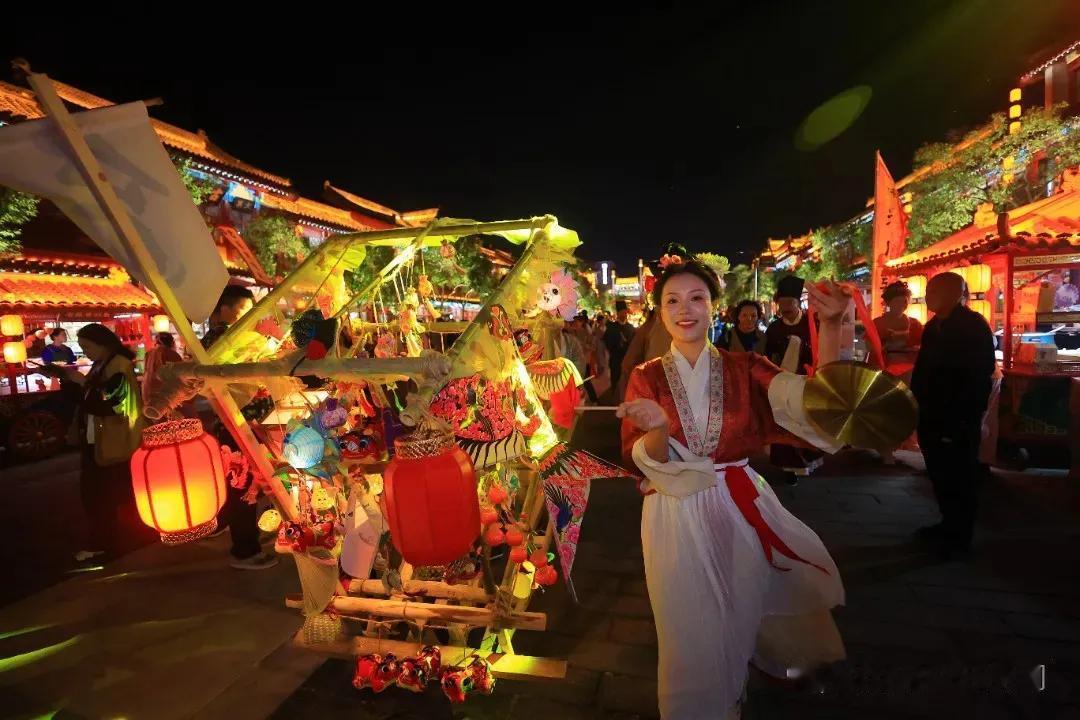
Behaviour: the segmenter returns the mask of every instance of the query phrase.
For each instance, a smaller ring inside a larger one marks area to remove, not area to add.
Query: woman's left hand
[[[825,289],[821,289],[813,283],[807,283],[806,287],[808,295],[809,305],[814,311],[818,318],[824,323],[839,323],[852,298],[850,289],[830,280],[823,283]]]

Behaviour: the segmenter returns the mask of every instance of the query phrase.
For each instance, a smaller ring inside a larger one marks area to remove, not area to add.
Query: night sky
[[[0,36],[1,60],[23,56],[40,72],[116,101],[164,97],[152,115],[189,129],[203,128],[219,146],[250,163],[291,178],[301,193],[318,198],[323,179],[399,210],[439,206],[444,216],[496,220],[550,212],[581,233],[584,258],[613,260],[629,271],[638,256],[655,257],[662,243],[675,240],[744,260],[768,238],[796,234],[855,215],[872,192],[873,152],[879,147],[896,178],[907,173],[917,146],[980,123],[1006,106],[1007,92],[1037,52],[1080,39],[1080,1],[947,0],[759,2],[733,8],[656,5],[615,13],[527,14],[550,5],[503,3],[501,13],[487,17],[435,14],[415,6],[394,17],[372,15],[366,7],[352,15],[318,4],[301,20],[304,4],[287,4],[278,16],[269,4],[154,6],[163,24],[142,20],[140,30],[106,32],[64,12],[64,24],[6,17]],[[856,86],[868,86],[873,93],[865,110],[840,136],[815,148],[797,147],[796,133],[805,117],[828,99]]]

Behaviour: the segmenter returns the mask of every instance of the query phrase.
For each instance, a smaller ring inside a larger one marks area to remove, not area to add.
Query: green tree
[[[0,187],[0,254],[18,253],[21,248],[20,238],[22,227],[36,216],[38,209],[39,199],[35,196]]]
[[[735,305],[743,299],[753,299],[753,269],[744,264],[739,264],[732,267],[730,271],[723,276],[725,286],[722,292],[723,304],[725,308]]]
[[[926,144],[916,152],[915,167],[935,166],[935,170],[908,188],[913,193],[912,214],[909,223],[910,236],[907,245],[909,250],[922,249],[971,224],[976,210],[981,205],[989,202],[997,213],[1046,197],[1048,184],[1058,182],[1065,169],[1080,164],[1080,129],[1075,118],[1063,118],[1065,106],[1031,110],[1023,117],[1019,132],[1009,135],[1009,120],[1002,114],[993,115],[988,124],[970,133],[956,147],[945,143]],[[1005,168],[1010,160],[1013,165],[1011,171]]]
[[[197,177],[193,174],[191,166],[191,159],[175,155],[170,155],[172,160],[179,174],[195,205],[200,205],[219,186],[211,180]]]
[[[279,215],[260,214],[249,223],[243,233],[244,238],[252,248],[264,269],[273,277],[291,270],[297,260],[301,260],[310,249],[305,239],[297,234],[295,224],[284,217]]]

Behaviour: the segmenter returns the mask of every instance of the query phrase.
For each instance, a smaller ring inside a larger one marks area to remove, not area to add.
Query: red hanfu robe
[[[676,362],[673,352],[637,367],[629,380],[626,400],[647,396],[661,405],[670,420],[669,436],[698,458],[710,458],[715,465],[716,483],[684,497],[668,493],[660,479],[678,463],[658,463],[633,447],[644,434],[624,420],[621,447],[628,462],[646,477],[642,535],[647,581],[659,642],[659,699],[662,716],[667,720],[723,717],[739,701],[751,657],[763,670],[786,677],[821,662],[843,658],[842,644],[827,609],[843,603],[843,589],[836,566],[816,534],[783,508],[767,483],[746,464],[746,457],[772,441],[812,448],[809,439],[835,449],[813,431],[801,416],[802,379],[783,372],[763,357],[749,353],[730,353],[708,346],[696,362],[708,362],[708,399],[687,396],[686,366]],[[781,422],[801,432],[803,438],[782,426]]]

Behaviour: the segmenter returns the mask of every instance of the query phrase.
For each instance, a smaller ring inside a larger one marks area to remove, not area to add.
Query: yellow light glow
[[[1009,99],[1008,97],[1010,103],[1017,103],[1021,101],[1022,95],[1022,88],[1012,88],[1009,93]]]
[[[1012,156],[1007,156],[1003,161],[1003,168],[1006,170],[1011,170],[1015,165],[1015,158]]]
[[[908,284],[908,286],[913,298],[921,298],[925,296],[925,292],[927,281],[926,275],[917,275],[901,279]]]
[[[22,337],[25,333],[25,327],[21,317],[17,315],[4,315],[0,317],[0,334],[13,337]]]
[[[1021,117],[1022,110],[1020,105],[1011,105],[1009,109],[1009,115],[1010,119],[1015,119]]]
[[[1009,124],[1009,134],[1012,135],[1019,133],[1022,124],[1018,121],[1014,121]]]
[[[26,362],[27,357],[26,346],[22,341],[16,341],[14,342],[5,342],[3,346],[3,354],[5,362],[15,364],[21,364]]]
[[[968,308],[983,316],[987,321],[989,323],[991,319],[991,312],[990,303],[985,300],[972,300],[968,302]]]
[[[164,333],[170,331],[170,318],[166,315],[155,315],[153,318],[153,331],[156,333]]]
[[[925,324],[927,320],[927,309],[925,304],[919,303],[910,304],[907,309],[906,314],[910,317],[917,320],[921,323]]]

